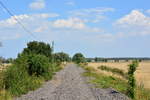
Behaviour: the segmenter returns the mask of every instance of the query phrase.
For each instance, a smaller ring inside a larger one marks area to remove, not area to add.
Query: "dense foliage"
[[[55,53],[54,56],[54,61],[58,62],[62,63],[60,62],[65,62],[66,60],[66,62],[70,61],[70,58],[68,54],[63,52],[58,52],[60,53]]]
[[[136,81],[134,75],[135,72],[137,67],[138,67],[138,62],[137,61],[133,61],[132,64],[129,65],[128,74],[128,85],[127,92],[128,96],[132,98],[133,100],[135,97],[135,93]]]
[[[23,52],[21,53],[24,54],[38,54],[43,55],[47,57],[50,57],[51,58],[52,53],[52,49],[50,45],[43,42],[31,41],[33,42],[30,42],[27,44],[27,48],[24,48]]]
[[[58,65],[51,61],[52,57],[52,49],[49,44],[42,42],[32,41],[34,42],[30,42],[27,44],[27,48],[24,49],[22,53],[19,54],[18,59],[17,57],[4,73],[4,82],[1,84],[3,84],[5,89],[10,92],[13,96],[18,96],[22,94],[26,93],[31,90],[33,90],[37,88],[45,81],[51,79],[53,74],[60,69],[60,67],[55,65]]]
[[[84,63],[85,61],[85,56],[84,58],[83,54],[79,53],[77,53],[73,56],[72,61],[73,61],[78,64],[80,63]]]
[[[49,74],[48,78],[49,77],[52,77],[50,75],[52,74],[50,73],[52,68],[51,67],[51,66],[47,57],[42,55],[31,55],[28,57],[27,64],[28,62],[27,68],[29,76],[30,75],[41,76],[45,77]]]

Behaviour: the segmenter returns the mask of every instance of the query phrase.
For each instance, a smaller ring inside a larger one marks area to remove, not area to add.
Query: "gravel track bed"
[[[40,88],[34,91],[32,91],[27,94],[15,99],[16,100],[128,100],[126,96],[117,92],[112,89],[100,89],[94,88],[94,86],[90,84],[87,83],[87,79],[85,78],[81,75],[84,71],[82,68],[78,67],[77,66],[73,64],[68,64],[64,69],[59,72],[58,71],[52,80],[47,82]]]

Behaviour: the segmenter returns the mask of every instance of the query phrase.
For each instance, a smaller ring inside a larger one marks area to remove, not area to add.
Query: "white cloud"
[[[96,7],[98,8],[94,8],[80,9],[68,12],[73,16],[78,17],[79,17],[85,20],[86,21],[87,21],[91,22],[96,23],[106,18],[106,16],[104,14],[108,12],[112,12],[116,9],[112,8],[106,8]]]
[[[29,21],[36,19],[45,19],[54,17],[58,17],[60,15],[53,13],[43,13],[39,14],[32,14],[30,15],[26,14],[20,15],[16,16],[18,15],[12,16],[9,18],[5,20],[0,21],[0,26],[6,27],[10,26],[10,27],[15,25],[19,22],[16,21],[16,19],[22,22],[25,22],[27,20],[31,20]]]
[[[29,5],[30,8],[34,10],[37,10],[42,9],[46,7],[45,1],[43,0],[36,0],[30,4]]]
[[[29,30],[37,36],[41,38],[48,39],[48,40],[54,38],[52,39],[57,39],[59,42],[63,38],[65,39],[67,36],[70,40],[73,37],[78,37],[80,38],[85,36],[83,35],[92,35],[102,33],[103,31],[102,29],[95,27],[89,27],[86,22],[79,18],[73,18],[71,17],[67,19],[58,19],[48,20],[48,18],[56,17],[59,15],[57,14],[50,14],[45,13],[41,14],[30,14],[32,15],[27,14],[15,16],[9,18],[5,20],[1,20],[0,23],[0,33],[1,39],[8,39],[13,38],[14,40],[14,35],[16,38],[20,38],[16,36],[18,35],[16,34],[20,33],[20,37],[26,37],[28,33],[25,32],[19,24],[17,24],[16,18]],[[10,38],[7,38],[8,37]]]
[[[123,17],[116,21],[115,26],[121,30],[132,35],[145,35],[150,34],[150,17],[145,15],[145,14],[138,10],[135,10],[131,11],[131,13]]]
[[[72,1],[68,1],[67,3],[66,1],[66,5],[74,6],[75,4],[76,3]]]
[[[25,32],[21,26],[20,26],[16,20],[16,19],[20,21],[18,22],[21,22],[26,28],[32,32],[42,32],[48,28],[47,24],[48,25],[49,24],[48,19],[51,18],[59,16],[58,14],[52,13],[42,13],[40,14],[28,14],[18,15],[18,16],[16,15],[9,18],[5,20],[0,20],[0,37],[1,35],[0,39],[3,40],[11,39],[15,39],[25,36],[27,36],[27,33],[29,36],[29,33]],[[19,32],[19,36],[18,34]]]
[[[64,19],[59,19],[54,22],[54,27],[59,28],[69,28],[78,29],[82,29],[86,27],[87,26],[83,23],[85,22],[78,18],[70,18],[66,20]]]

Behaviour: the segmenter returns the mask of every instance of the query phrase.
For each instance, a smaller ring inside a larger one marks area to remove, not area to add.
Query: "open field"
[[[139,62],[139,67],[138,67],[136,72],[135,75],[137,82],[137,84],[141,84],[144,85],[145,88],[149,88],[150,90],[150,62],[141,62],[140,64]],[[109,67],[121,69],[125,71],[126,73],[128,69],[128,65],[131,63],[127,62],[121,62],[113,63],[109,62],[107,63],[88,63],[88,66],[90,66],[96,69],[100,66],[103,65],[109,66]],[[103,73],[106,74],[113,74],[110,72],[104,72],[103,70]],[[102,71],[100,71],[100,68],[99,70],[101,73]]]
[[[8,68],[6,67],[12,65],[10,64],[0,64],[0,71],[5,70],[3,69]]]

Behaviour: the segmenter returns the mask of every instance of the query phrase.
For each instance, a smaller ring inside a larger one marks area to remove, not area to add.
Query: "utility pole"
[[[52,70],[54,71],[55,62],[54,53],[54,41],[52,41]]]

